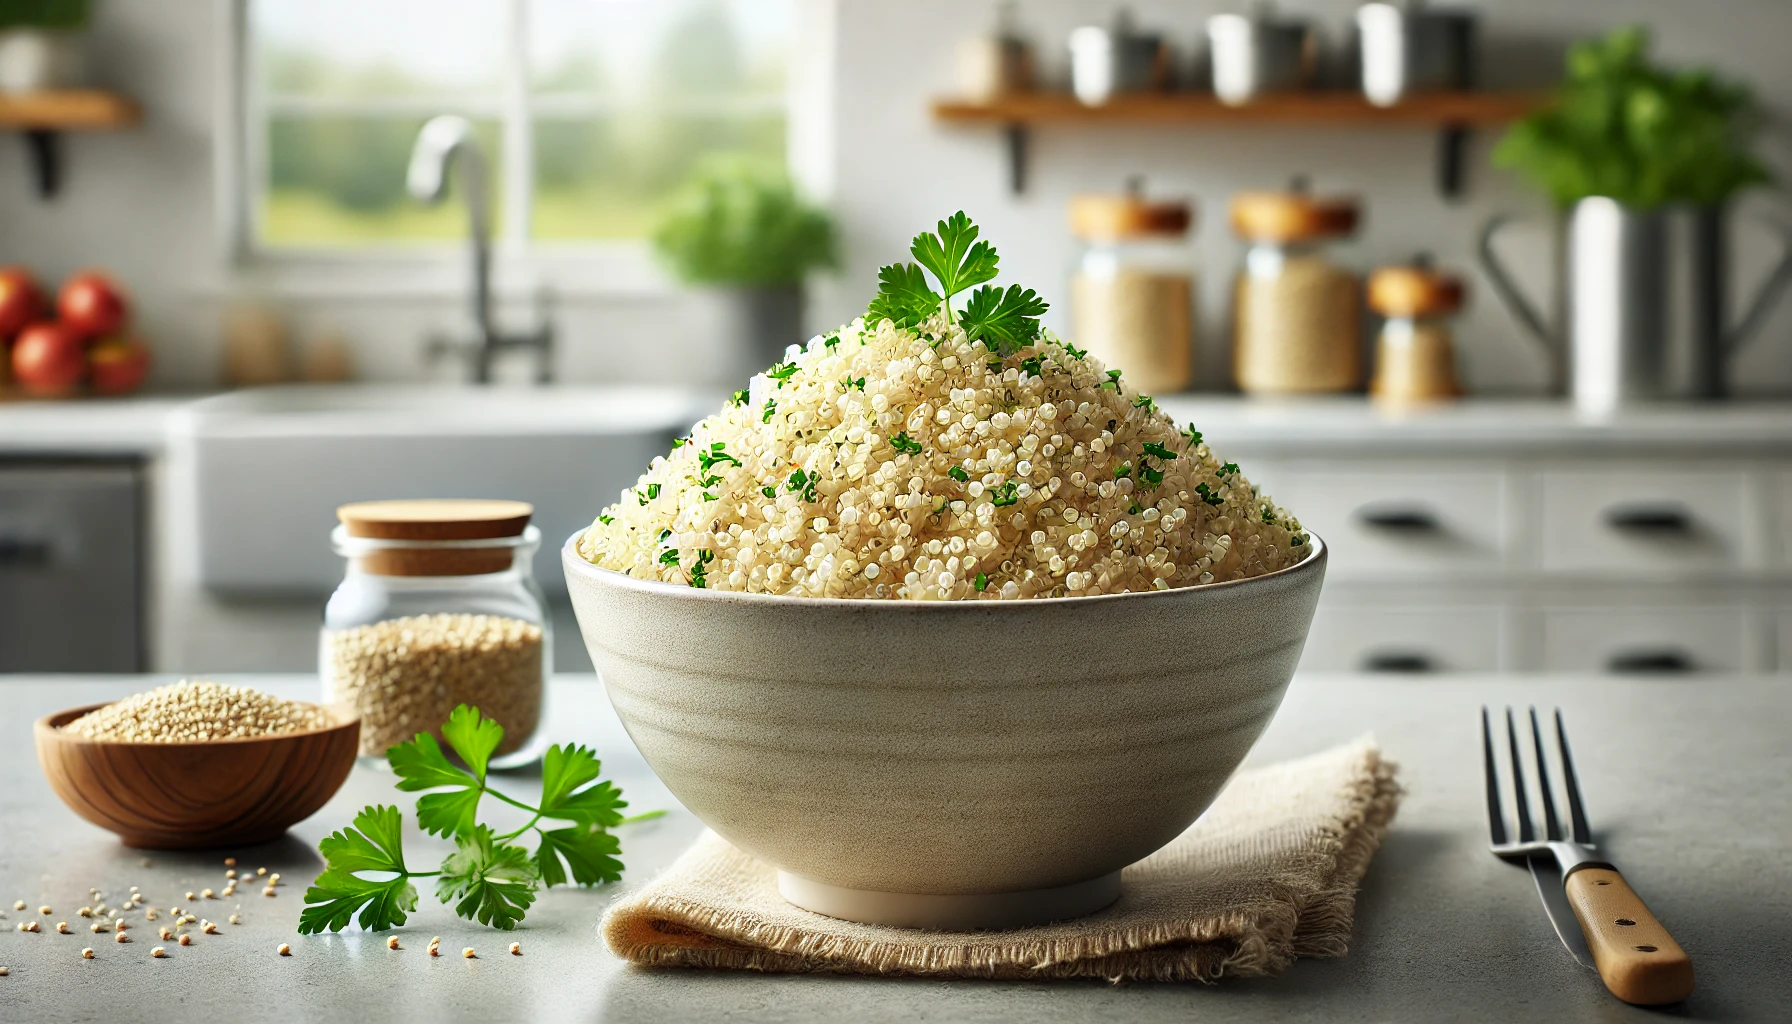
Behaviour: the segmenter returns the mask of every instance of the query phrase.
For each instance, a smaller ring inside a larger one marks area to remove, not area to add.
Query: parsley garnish
[[[675,451],[691,441],[688,437],[680,437],[673,440],[671,444],[671,450]]]
[[[658,816],[660,811],[625,819],[620,790],[600,777],[601,764],[591,749],[574,745],[551,746],[542,761],[540,802],[530,806],[488,787],[487,763],[502,743],[504,728],[472,707],[460,704],[440,730],[465,768],[450,762],[434,737],[426,732],[389,750],[387,758],[404,792],[433,790],[417,800],[418,823],[429,833],[453,838],[457,848],[434,870],[412,870],[402,849],[402,815],[398,806],[363,807],[349,826],[323,839],[318,846],[326,867],[307,890],[298,929],[303,934],[342,930],[353,919],[366,930],[382,930],[406,923],[419,898],[412,879],[437,876],[436,896],[463,918],[502,929],[515,928],[535,900],[538,888],[568,883],[591,885],[617,881],[621,876],[620,843],[608,830],[623,823]],[[476,820],[477,804],[487,794],[533,815],[525,826],[501,835]],[[531,829],[540,837],[535,853],[510,842]],[[563,822],[569,827],[547,828],[543,821]],[[364,878],[364,871],[389,877]]]
[[[606,526],[614,523],[614,517],[605,514],[601,514],[597,517],[599,522]]]
[[[1228,462],[1222,465],[1218,471],[1218,475],[1223,476],[1229,476],[1239,473],[1239,468],[1236,463]]]
[[[863,375],[855,379],[849,375],[843,379],[841,383],[843,391],[847,390],[856,389],[863,392],[865,388],[866,379]]]
[[[1164,473],[1160,470],[1154,468],[1141,458],[1139,472],[1139,479],[1148,486],[1154,487],[1160,485],[1164,478]]]
[[[749,391],[746,389],[741,389],[733,392],[731,399],[731,404],[739,406],[747,403],[749,396]],[[675,449],[678,446],[674,445]]]
[[[776,412],[776,400],[768,398],[762,412],[762,423],[768,423]]]
[[[1191,422],[1183,432],[1183,436],[1187,439],[1190,450],[1201,444],[1203,439],[1203,434]]]
[[[690,584],[693,588],[702,589],[707,589],[707,567],[714,559],[714,552],[708,549],[699,549],[696,554],[696,561],[690,569]]]
[[[937,233],[922,232],[914,238],[910,251],[917,263],[897,263],[879,269],[880,290],[868,307],[867,318],[872,324],[888,318],[899,328],[912,330],[937,311],[943,313],[947,323],[960,322],[970,340],[984,342],[992,351],[1005,355],[1025,346],[1040,335],[1038,317],[1049,308],[1035,292],[1013,284],[1005,290],[995,286],[980,287],[970,295],[961,316],[955,317],[951,297],[997,277],[999,258],[991,243],[977,240],[979,230],[962,211],[937,224]],[[940,290],[930,288],[924,270],[932,274]]]
[[[1269,506],[1264,506],[1261,511],[1262,522],[1267,525],[1277,525],[1277,520],[1273,508]]]
[[[680,557],[677,549],[669,549],[661,553],[658,560],[661,565],[678,566],[680,563]]]
[[[792,473],[788,479],[789,489],[794,492],[800,491],[801,497],[805,502],[815,502],[817,498],[816,490],[818,482],[818,477],[809,475],[799,468]]]
[[[765,372],[768,378],[778,380],[780,389],[797,371],[797,366],[793,363],[780,362]]]
[[[923,447],[919,442],[909,437],[904,430],[891,439],[892,446],[899,452],[913,455],[922,453]]]
[[[1179,457],[1177,453],[1155,442],[1145,442],[1142,446],[1143,453],[1164,461],[1172,461]]]
[[[962,483],[969,480],[968,474],[961,466],[955,465],[947,469],[947,475]]]
[[[992,505],[998,508],[1018,503],[1017,484],[1013,481],[1008,481],[990,491]]]
[[[714,442],[707,451],[699,451],[698,458],[702,470],[707,474],[714,466],[724,463],[731,464],[738,468],[741,464],[738,459],[725,452],[725,442]]]
[[[637,494],[639,504],[645,506],[649,501],[657,499],[662,486],[658,483],[651,483],[646,486],[644,494]]]
[[[1069,342],[1061,340],[1060,344],[1073,358],[1080,359],[1086,358],[1088,351],[1079,349]]]
[[[839,344],[839,338],[837,334],[829,334],[824,340],[824,347],[831,349],[835,347]]]
[[[1114,475],[1116,479],[1128,477],[1133,472],[1133,467],[1131,461],[1127,461],[1121,463],[1114,468]]]
[[[985,591],[988,585],[988,577],[986,573],[979,572],[975,577],[974,586],[976,591],[980,593]]]
[[[774,487],[770,486],[761,487],[761,492],[767,499],[775,499],[777,495]]]
[[[1033,376],[1043,377],[1043,363],[1040,357],[1036,356],[1021,360],[1020,366],[1023,371]]]
[[[1121,371],[1117,370],[1109,370],[1105,372],[1108,379],[1099,385],[1100,388],[1118,391],[1120,385]]]
[[[1143,409],[1148,413],[1154,411],[1155,406],[1154,399],[1148,396],[1142,395],[1138,395],[1132,403],[1134,407]]]
[[[1217,506],[1223,504],[1223,498],[1210,490],[1209,486],[1204,482],[1196,484],[1195,491],[1208,505]]]

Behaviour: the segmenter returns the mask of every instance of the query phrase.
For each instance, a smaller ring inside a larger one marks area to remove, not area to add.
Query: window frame
[[[221,41],[216,73],[229,87],[215,91],[214,125],[215,233],[226,285],[291,297],[433,297],[464,294],[467,286],[467,242],[463,237],[447,242],[423,241],[368,248],[333,246],[264,247],[256,245],[256,207],[265,143],[249,30],[249,0],[215,0],[215,35]],[[503,94],[482,110],[500,116],[505,145],[494,155],[502,190],[496,201],[502,227],[493,239],[493,292],[500,299],[528,298],[544,285],[561,295],[651,297],[672,295],[677,285],[662,269],[645,240],[531,240],[526,236],[533,205],[533,155],[526,136],[531,107],[526,76],[528,0],[503,0],[512,23]],[[787,166],[798,187],[818,203],[833,197],[833,72],[837,0],[795,0],[784,103]]]

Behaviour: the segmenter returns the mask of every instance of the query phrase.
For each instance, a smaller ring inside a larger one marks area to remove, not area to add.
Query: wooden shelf
[[[0,130],[16,130],[24,132],[39,197],[49,198],[58,192],[61,178],[61,163],[58,139],[62,131],[100,131],[126,128],[140,122],[142,112],[133,101],[101,90],[73,89],[19,94],[0,93]]]
[[[140,119],[140,110],[133,102],[113,94],[96,90],[60,90],[25,94],[0,94],[0,128],[34,130],[105,130],[123,128],[136,124]]]
[[[1440,191],[1452,197],[1461,191],[1462,149],[1470,129],[1507,123],[1528,114],[1544,101],[1542,94],[1485,92],[1437,93],[1415,96],[1394,107],[1374,107],[1358,93],[1340,91],[1292,93],[1267,96],[1241,106],[1227,106],[1209,94],[1169,93],[1120,95],[1099,106],[1086,106],[1069,94],[1046,92],[1014,94],[989,101],[941,99],[932,103],[933,118],[946,124],[1000,126],[1008,135],[1011,188],[1018,193],[1024,187],[1028,130],[1043,126],[1084,126],[1105,124],[1314,126],[1319,127],[1419,127],[1439,130],[1438,178]]]

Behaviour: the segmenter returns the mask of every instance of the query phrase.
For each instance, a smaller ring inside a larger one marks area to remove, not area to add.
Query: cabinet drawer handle
[[[1362,670],[1370,672],[1420,674],[1435,672],[1438,668],[1434,659],[1424,652],[1414,651],[1387,650],[1368,652],[1362,659]]]
[[[1639,649],[1615,652],[1607,659],[1607,671],[1619,674],[1666,674],[1690,672],[1696,670],[1695,660],[1686,652],[1676,649]]]
[[[1357,510],[1356,517],[1363,525],[1378,530],[1408,534],[1434,533],[1441,530],[1441,524],[1434,513],[1422,507],[1403,506],[1368,506]]]
[[[54,547],[50,541],[41,538],[10,536],[0,536],[0,571],[22,569],[39,569],[47,566],[53,561]]]
[[[1605,511],[1605,520],[1610,527],[1620,531],[1642,535],[1683,535],[1693,532],[1693,520],[1689,511],[1679,504],[1624,504],[1610,507]]]

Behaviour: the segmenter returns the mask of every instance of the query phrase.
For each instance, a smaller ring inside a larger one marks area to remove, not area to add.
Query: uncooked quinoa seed
[[[184,680],[141,693],[98,709],[64,726],[64,731],[92,740],[139,743],[187,743],[274,735],[325,728],[336,723],[329,711],[315,704],[284,700],[244,687],[223,685],[215,682]]]
[[[352,703],[362,712],[361,754],[376,757],[420,732],[436,733],[458,704],[471,704],[504,727],[505,738],[497,753],[509,753],[527,742],[536,730],[541,712],[543,681],[543,631],[538,625],[509,617],[469,614],[437,614],[397,618],[325,634],[328,691],[333,699]]]
[[[592,563],[644,579],[723,590],[811,597],[955,600],[1073,597],[1175,588],[1254,577],[1301,561],[1310,547],[1298,521],[1210,451],[1196,428],[1180,429],[1097,360],[1046,335],[1003,356],[937,315],[912,330],[861,320],[796,350],[660,459],[579,537],[577,550]]]

